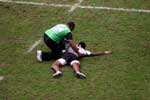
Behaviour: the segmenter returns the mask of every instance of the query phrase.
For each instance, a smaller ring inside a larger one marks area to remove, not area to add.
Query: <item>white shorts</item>
[[[66,60],[62,58],[58,59],[58,61],[62,64],[60,65],[64,65],[67,64]],[[74,60],[70,62],[71,67],[74,63],[76,63],[80,64],[81,63],[77,60]]]

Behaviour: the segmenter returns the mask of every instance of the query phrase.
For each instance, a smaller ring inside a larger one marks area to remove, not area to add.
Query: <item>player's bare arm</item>
[[[97,56],[108,55],[112,54],[112,51],[108,50],[110,51],[103,51],[95,52],[91,52],[87,51],[90,52],[85,55],[80,55],[80,57],[88,57]]]
[[[71,47],[76,53],[80,54],[79,49],[77,47],[76,43],[72,40],[68,40],[69,43]]]

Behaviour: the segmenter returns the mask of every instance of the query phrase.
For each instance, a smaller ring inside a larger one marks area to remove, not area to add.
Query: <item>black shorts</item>
[[[69,64],[74,60],[78,60],[78,56],[72,53],[66,53],[61,57],[66,60],[67,64]]]
[[[62,50],[60,45],[54,41],[45,34],[44,35],[44,41],[46,45],[50,48],[54,57],[55,59],[55,57],[58,58],[59,58],[61,54],[61,50]]]

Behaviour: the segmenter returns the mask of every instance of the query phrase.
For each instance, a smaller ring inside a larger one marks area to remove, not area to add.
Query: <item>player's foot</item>
[[[76,77],[82,79],[86,79],[86,75],[80,72],[76,72],[75,75]]]
[[[57,71],[57,72],[53,74],[54,79],[55,78],[59,78],[63,76],[61,75],[63,75],[61,71]]]
[[[105,54],[112,54],[112,51],[104,51]]]
[[[40,62],[42,62],[42,56],[41,58],[42,54],[42,51],[41,50],[37,50],[37,60]]]

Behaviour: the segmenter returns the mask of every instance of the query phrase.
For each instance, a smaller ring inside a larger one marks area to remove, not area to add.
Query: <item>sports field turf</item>
[[[56,7],[42,6],[8,3],[0,2],[0,76],[5,79],[0,80],[0,100],[150,100],[150,13],[138,12],[130,12],[106,10],[94,9],[84,9],[76,8],[73,12],[68,12],[69,8],[65,7]],[[71,69],[68,65],[62,69],[64,76],[60,79],[54,79],[52,76],[52,72],[50,68],[53,61],[48,62],[38,63],[36,59],[36,50],[40,49],[45,51],[50,50],[44,45],[43,41],[32,50],[31,52],[27,53],[28,49],[37,41],[43,37],[43,32],[54,25],[60,23],[65,23],[71,20],[76,23],[76,27],[73,33],[74,39],[76,42],[83,41],[87,43],[87,49],[93,51],[112,50],[114,54],[107,56],[85,58],[81,59],[82,72],[87,75],[87,79],[85,80],[76,79]],[[145,9],[150,10],[150,1],[148,0],[126,0],[108,0],[108,2],[103,0],[84,0],[80,5],[95,6],[101,6],[127,8]],[[38,2],[60,4],[67,4],[71,5],[75,4],[78,0],[31,0],[34,2]],[[32,1],[30,0],[19,0],[22,1]]]

